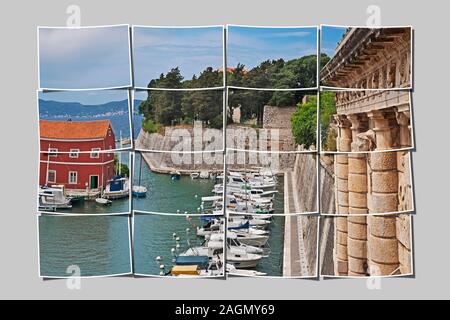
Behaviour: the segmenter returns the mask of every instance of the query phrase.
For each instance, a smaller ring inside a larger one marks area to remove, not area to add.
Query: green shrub
[[[153,120],[149,119],[144,119],[142,122],[142,129],[146,132],[151,134],[152,133],[156,133],[157,131],[157,125]]]
[[[299,103],[297,106],[297,110],[292,116],[291,120],[292,128],[292,132],[296,143],[303,146],[307,149],[316,144],[317,134],[316,136],[317,126],[317,96],[308,96],[308,100],[305,104]]]

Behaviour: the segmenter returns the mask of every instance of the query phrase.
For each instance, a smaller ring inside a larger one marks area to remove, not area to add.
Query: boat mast
[[[118,169],[118,175],[121,176],[121,152],[119,152]],[[122,130],[120,130],[119,137],[119,149],[122,149]]]
[[[140,154],[140,162],[139,171],[138,186],[141,186],[141,181],[142,165],[142,154]]]

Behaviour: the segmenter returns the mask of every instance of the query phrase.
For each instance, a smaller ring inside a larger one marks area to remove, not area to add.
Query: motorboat
[[[226,256],[227,260],[226,260],[229,264],[233,265],[237,268],[246,269],[252,268],[256,268],[258,264],[263,258],[261,255],[249,253],[242,249],[230,246],[227,246]]]
[[[255,270],[251,270],[239,269],[237,268],[232,264],[227,263],[226,266],[226,272],[231,275],[238,276],[256,277],[257,276],[266,276],[267,274],[268,273],[260,272]]]
[[[55,211],[58,209],[72,209],[71,198],[69,197],[65,197],[63,189],[55,188],[41,188],[39,191],[39,209],[45,211]]]
[[[244,226],[247,222],[251,228],[252,227],[253,227],[265,229],[271,224],[271,221],[260,219],[258,219],[253,217],[248,219],[237,218],[231,217],[229,218],[228,219],[228,228],[239,227]]]
[[[119,199],[128,197],[130,192],[129,187],[129,182],[128,178],[118,175],[114,177],[113,178],[113,179],[109,181],[102,195],[103,198],[111,200]]]
[[[262,255],[247,252],[247,246],[240,247],[232,246],[227,244],[226,257],[227,262],[241,268],[255,268],[261,259],[263,258]],[[223,239],[224,235],[223,234],[219,235],[216,235],[209,240],[205,241],[205,246],[195,247],[191,247],[184,253],[179,257],[186,256],[197,256],[201,257],[206,256],[210,257],[212,259],[217,256],[223,255],[224,245]]]
[[[240,230],[238,231],[228,231],[228,235],[235,236],[239,243],[244,244],[249,246],[264,247],[267,243],[269,239],[269,235],[267,233],[266,235],[253,233],[249,230],[245,231],[246,230]]]

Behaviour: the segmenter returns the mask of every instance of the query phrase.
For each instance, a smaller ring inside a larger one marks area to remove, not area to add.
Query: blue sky
[[[128,26],[122,26],[85,28],[74,29],[70,28],[39,28],[39,50],[40,84],[41,88],[70,89],[87,89],[126,86],[130,85],[129,36]]]
[[[136,87],[146,87],[151,80],[159,77],[161,73],[167,73],[171,69],[178,66],[185,79],[191,79],[194,74],[198,76],[206,67],[220,68],[223,64],[223,27],[175,28],[166,28],[134,27],[133,40],[133,56],[135,83]]]
[[[340,41],[347,28],[345,27],[331,27],[323,26],[321,32],[321,52],[326,54],[331,58],[333,57],[335,53],[335,49],[337,48],[338,44]]]
[[[56,101],[61,102],[77,102],[86,105],[95,105],[102,104],[115,101],[120,101],[128,99],[128,90],[95,90],[93,91],[77,91],[55,92],[38,92],[39,99]]]
[[[234,67],[239,63],[244,64],[248,70],[266,60],[279,59],[289,60],[301,57],[307,55],[317,54],[317,28],[263,28],[228,26],[227,59],[227,66]]]

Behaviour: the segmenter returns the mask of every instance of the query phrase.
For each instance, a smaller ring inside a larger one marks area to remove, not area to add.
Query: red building
[[[109,120],[80,122],[66,121],[56,121],[40,120],[40,146],[41,150],[40,161],[40,178],[39,182],[41,186],[62,185],[67,189],[91,189],[104,188],[106,184],[114,175],[114,152],[99,152],[101,151],[115,149],[115,135]]]

